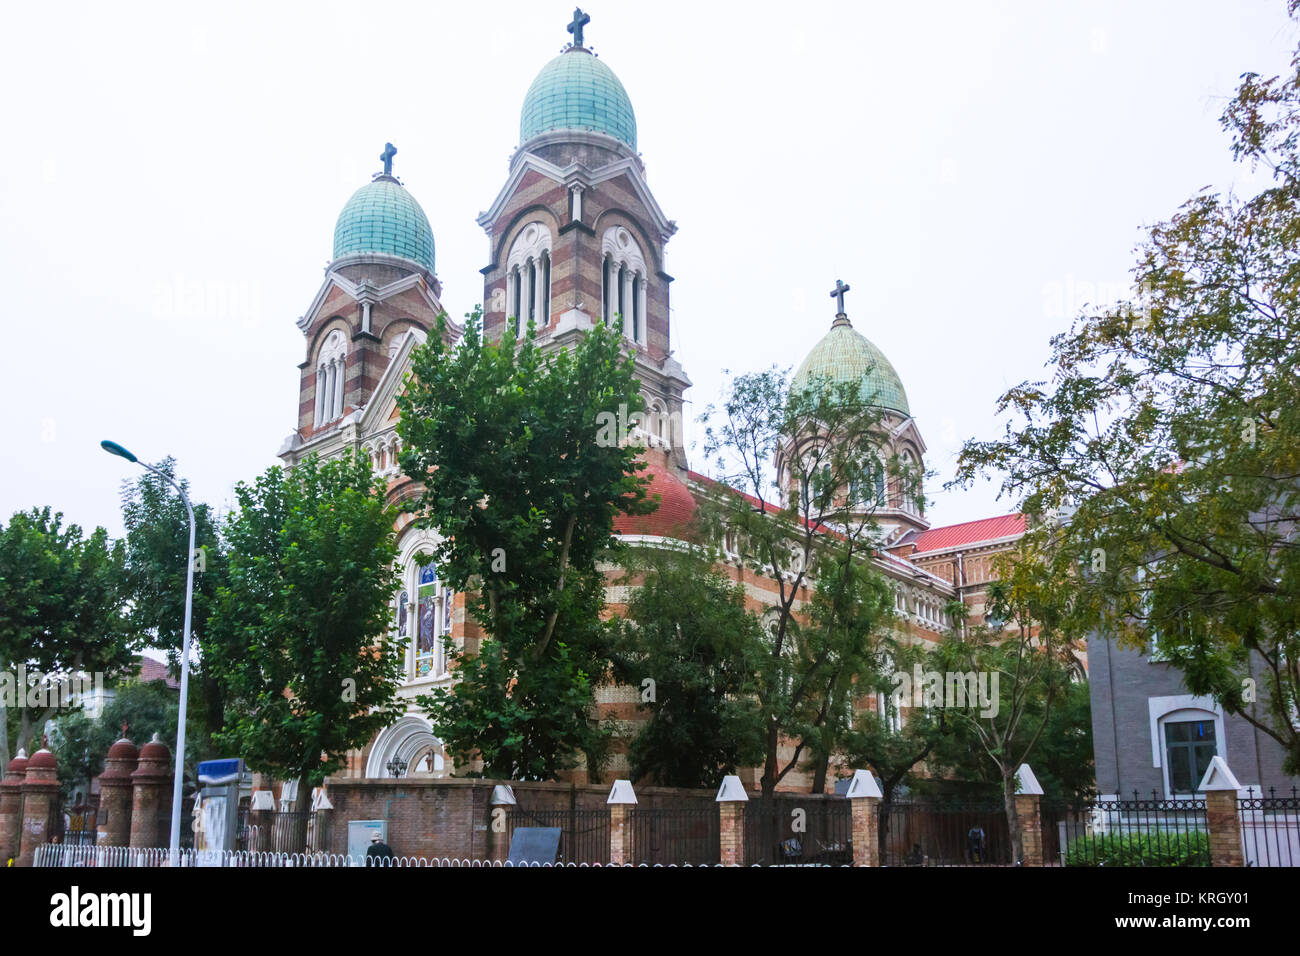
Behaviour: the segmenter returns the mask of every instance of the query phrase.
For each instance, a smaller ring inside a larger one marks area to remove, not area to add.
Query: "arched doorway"
[[[418,715],[407,715],[380,733],[370,751],[365,772],[367,778],[390,778],[389,764],[395,757],[406,766],[400,775],[404,777],[442,777],[447,775],[448,769],[441,741],[433,735],[429,723]]]

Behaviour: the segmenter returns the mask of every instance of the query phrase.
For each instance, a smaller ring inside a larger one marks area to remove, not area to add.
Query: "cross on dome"
[[[835,289],[830,292],[830,296],[837,299],[837,318],[846,318],[844,303],[844,295],[851,290],[850,286],[837,279]]]
[[[574,47],[583,47],[583,28],[589,23],[591,18],[579,8],[575,8],[573,21],[567,27],[567,31],[574,35]]]
[[[391,142],[387,142],[385,147],[379,158],[383,161],[384,165],[383,175],[392,177],[392,161],[397,151]]]

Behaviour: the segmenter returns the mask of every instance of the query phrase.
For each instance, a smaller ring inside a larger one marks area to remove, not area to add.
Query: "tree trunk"
[[[290,852],[305,852],[308,848],[308,824],[312,802],[311,797],[311,787],[305,773],[298,778],[298,787],[294,805],[294,812],[291,818],[292,828],[286,849]]]
[[[763,775],[760,782],[762,798],[766,799],[770,798],[775,789],[778,771],[778,751],[779,737],[778,728],[770,722],[766,734],[766,755]]]
[[[818,758],[815,769],[811,792],[820,794],[825,792],[830,756],[828,752]]]
[[[1008,774],[1007,770],[1003,768],[1003,792],[1005,813],[1008,825],[1011,851],[1011,861],[1013,865],[1021,865],[1023,858],[1023,852],[1019,819],[1016,807],[1016,778],[1013,772]]]

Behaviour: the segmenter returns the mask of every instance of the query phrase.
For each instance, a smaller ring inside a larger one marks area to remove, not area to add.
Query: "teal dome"
[[[380,176],[353,194],[338,217],[334,235],[334,258],[363,253],[388,254],[417,262],[430,272],[434,272],[434,241],[430,225],[424,211],[407,190],[391,177]]]
[[[610,68],[584,48],[575,47],[551,60],[539,73],[527,92],[521,114],[520,129],[520,145],[537,135],[548,131],[567,129],[594,131],[610,135],[636,151],[636,120],[630,100],[620,81]]]
[[[862,397],[874,405],[910,417],[909,405],[901,380],[893,366],[877,347],[854,329],[846,318],[838,317],[831,329],[811,351],[795,373],[792,387],[802,389],[818,383],[834,385],[845,382],[859,382]]]

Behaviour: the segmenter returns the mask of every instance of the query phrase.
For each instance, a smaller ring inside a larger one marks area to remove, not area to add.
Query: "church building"
[[[509,323],[535,323],[542,347],[569,347],[597,323],[618,324],[632,352],[646,404],[647,424],[632,437],[644,445],[650,496],[659,495],[657,512],[617,518],[616,532],[642,544],[671,539],[716,483],[691,467],[677,423],[691,379],[673,354],[668,315],[673,277],[664,270],[664,250],[677,229],[653,196],[640,155],[633,103],[614,71],[585,45],[586,15],[578,11],[569,27],[573,43],[542,67],[522,100],[519,143],[499,192],[477,220],[489,240],[482,275],[485,337],[498,338]],[[436,329],[442,285],[437,275],[433,232],[422,208],[393,172],[394,148],[389,143],[381,157],[385,167],[351,196],[339,215],[326,277],[298,324],[305,337],[297,421],[278,455],[290,467],[312,453],[326,458],[351,449],[368,455],[395,503],[413,496],[417,488],[399,469],[396,399],[414,348]],[[1013,546],[1026,528],[1021,515],[1006,515],[936,529],[891,486],[877,515],[885,543],[873,560],[895,587],[900,626],[918,640],[936,640],[951,627],[944,610],[953,599],[966,602],[972,622],[980,620],[996,554]],[[393,628],[407,640],[402,696],[410,700],[450,681],[447,648],[480,637],[463,601],[424,563],[438,538],[403,515],[398,531],[401,586],[393,601]],[[927,448],[901,379],[889,361],[848,319],[839,286],[839,308],[796,372],[795,383],[850,382],[879,397],[890,452],[920,471]],[[413,703],[409,713],[349,758],[348,777],[448,776],[454,769],[427,720]],[[631,733],[644,717],[634,688],[601,687],[597,698],[603,714],[625,721]],[[756,613],[777,603],[777,584],[744,567],[733,552],[726,563],[732,579],[743,582]],[[791,771],[780,788],[807,790],[811,776]],[[627,776],[626,756],[616,750],[606,778]],[[626,600],[611,578],[607,599],[616,611]],[[750,768],[741,778],[753,786],[760,771]],[[454,344],[462,330],[450,322],[447,333]]]

